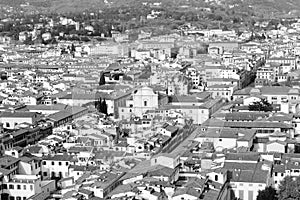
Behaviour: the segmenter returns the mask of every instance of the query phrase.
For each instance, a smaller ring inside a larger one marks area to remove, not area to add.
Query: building
[[[33,124],[37,123],[41,118],[41,115],[35,112],[17,112],[14,111],[10,112],[2,112],[0,115],[0,122],[3,123],[3,128],[8,129],[15,129],[17,125],[24,123]]]
[[[49,179],[54,177],[58,177],[63,178],[69,177],[69,166],[73,164],[74,164],[74,160],[72,156],[64,155],[60,155],[56,154],[58,155],[49,155],[45,157],[42,158],[42,164],[41,171],[43,179]]]
[[[158,93],[153,90],[152,88],[148,87],[141,87],[141,88],[134,90],[132,94],[132,98],[128,99],[126,102],[126,107],[119,107],[119,111],[120,119],[127,119],[131,117],[129,116],[135,116],[142,117],[144,113],[149,110],[154,110],[158,108],[158,97],[159,97]]]

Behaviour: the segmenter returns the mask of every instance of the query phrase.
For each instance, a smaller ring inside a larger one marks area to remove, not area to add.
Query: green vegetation
[[[273,110],[273,106],[265,99],[260,100],[262,101],[252,102],[254,103],[249,105],[249,110],[252,111],[258,111],[271,112]]]
[[[95,101],[95,107],[97,110],[99,112],[107,115],[107,104],[105,99],[102,100],[101,98]]]
[[[294,177],[286,176],[283,181],[282,180],[279,186],[278,199],[279,200],[289,200],[300,199],[300,177]]]
[[[105,77],[103,72],[101,72],[100,75],[99,86],[104,85],[105,85]]]
[[[0,32],[7,32],[12,34],[16,40],[20,32],[25,31],[32,31],[35,24],[40,23],[47,25],[49,17],[57,23],[62,16],[72,19],[80,24],[90,25],[94,27],[94,32],[89,32],[82,27],[78,30],[75,29],[75,25],[63,25],[56,23],[54,27],[51,27],[51,36],[58,36],[62,31],[65,35],[59,37],[59,40],[70,40],[89,41],[88,36],[111,36],[112,29],[122,32],[129,30],[141,30],[150,31],[155,35],[167,34],[174,30],[185,29],[187,24],[190,24],[201,29],[216,29],[231,30],[233,29],[237,31],[246,29],[254,32],[256,28],[255,23],[260,22],[269,21],[269,25],[264,29],[277,29],[279,23],[283,24],[288,22],[277,18],[289,12],[293,14],[297,13],[293,9],[300,9],[300,0],[292,0],[288,3],[284,1],[278,0],[261,1],[259,0],[231,0],[225,1],[220,5],[212,3],[207,3],[203,0],[162,0],[161,6],[154,6],[150,3],[156,2],[151,0],[111,0],[106,3],[102,0],[29,0],[27,5],[24,0],[2,0],[0,5],[6,5],[16,7],[15,13],[7,13],[7,16],[11,15],[11,21],[5,22],[0,28]],[[147,19],[147,15],[151,14],[152,10],[157,13],[155,19]],[[44,25],[40,33],[48,31]],[[254,34],[253,38],[263,37]],[[32,41],[25,41],[29,43]],[[22,18],[22,21],[18,20]]]
[[[278,200],[277,196],[276,191],[273,187],[269,186],[270,187],[267,187],[263,190],[258,192],[257,200]]]

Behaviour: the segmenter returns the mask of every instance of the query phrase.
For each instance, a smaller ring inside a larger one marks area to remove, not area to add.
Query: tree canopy
[[[258,111],[271,112],[273,109],[272,103],[271,105],[266,99],[262,99],[261,101],[257,101],[252,103],[253,104],[250,104],[248,108],[249,108],[250,111]]]
[[[101,72],[100,77],[99,83],[100,87],[101,85],[105,85],[105,77],[103,72]]]
[[[258,192],[257,200],[278,200],[277,196],[276,191],[273,187],[269,186],[270,187],[266,187],[265,189]]]
[[[278,200],[291,200],[300,199],[300,177],[296,177],[286,176],[283,181],[282,180],[279,186],[279,189]]]
[[[99,112],[107,115],[108,114],[107,109],[107,104],[105,99],[101,100],[103,99],[100,98],[94,102],[95,107]]]

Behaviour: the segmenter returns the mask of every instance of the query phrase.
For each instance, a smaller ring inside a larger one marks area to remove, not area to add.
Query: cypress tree
[[[101,104],[102,100],[100,97],[97,102],[97,108],[95,108],[99,111],[97,112],[102,112],[102,105]]]
[[[100,74],[99,86],[104,85],[105,85],[105,79],[104,74],[102,71]]]
[[[102,112],[103,113],[107,115],[107,107],[106,100],[104,99],[101,104]]]

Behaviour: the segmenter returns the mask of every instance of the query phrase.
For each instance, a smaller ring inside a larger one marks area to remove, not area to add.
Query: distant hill
[[[236,4],[242,6],[246,6],[250,7],[254,10],[256,14],[261,15],[272,17],[277,17],[286,16],[290,15],[291,17],[295,16],[299,16],[300,12],[300,0],[226,0],[226,4]]]
[[[20,7],[22,4],[22,9],[26,11],[53,12],[61,13],[76,12],[81,12],[85,10],[94,10],[112,7],[118,7],[122,5],[133,6],[140,5],[144,2],[161,2],[166,5],[176,6],[189,4],[190,5],[205,5],[203,0],[0,0],[0,5],[6,5],[14,7]],[[216,7],[220,6],[231,6],[233,5],[250,9],[253,9],[256,15],[261,16],[272,17],[276,17],[284,15],[298,16],[300,13],[300,0],[221,0],[221,5],[219,5],[216,3],[211,3],[211,5]]]

